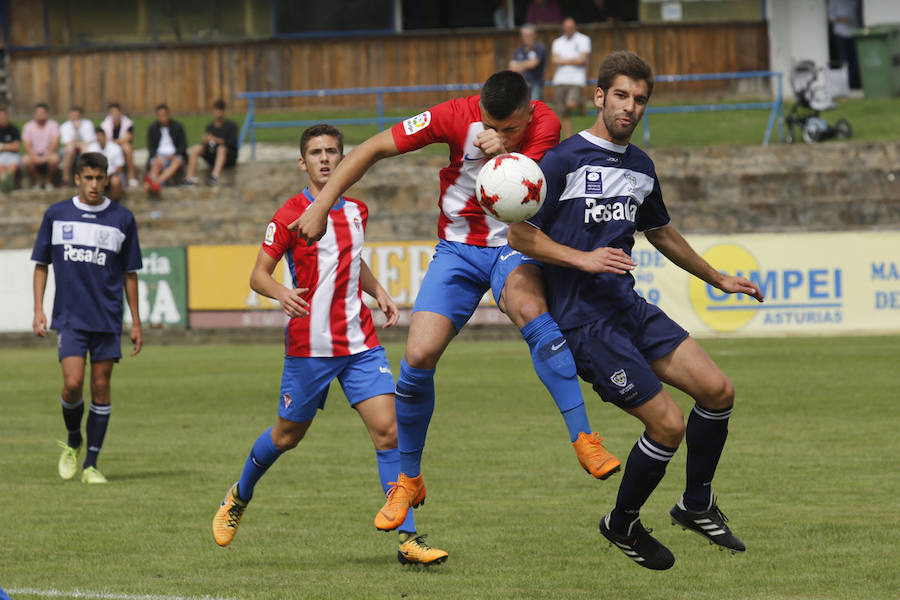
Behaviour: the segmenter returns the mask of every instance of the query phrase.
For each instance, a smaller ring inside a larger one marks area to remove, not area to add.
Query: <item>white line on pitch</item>
[[[92,592],[77,590],[67,591],[52,589],[45,589],[19,588],[5,590],[12,597],[19,595],[26,596],[69,598],[74,598],[96,600],[235,600],[228,598],[216,597],[207,595],[196,597],[188,597],[145,594],[126,594],[99,592]]]

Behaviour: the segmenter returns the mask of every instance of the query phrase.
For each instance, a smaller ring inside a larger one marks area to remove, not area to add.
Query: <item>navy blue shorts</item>
[[[426,311],[440,314],[450,319],[457,331],[461,330],[468,321],[486,292],[490,289],[498,305],[507,277],[514,268],[524,263],[541,264],[506,245],[499,247],[483,247],[457,242],[441,240],[436,247],[435,253],[424,278],[414,304],[413,312]]]
[[[630,308],[579,327],[563,331],[574,357],[579,376],[591,384],[602,400],[626,409],[634,408],[646,402],[661,391],[662,384],[649,364],[671,352],[690,335],[656,306],[639,297]]]
[[[67,329],[57,331],[58,357],[60,361],[64,358],[71,356],[78,356],[85,357],[89,351],[91,362],[99,362],[112,359],[117,363],[122,356],[121,349],[121,335],[117,333],[84,331],[84,330]]]
[[[394,394],[395,389],[393,376],[383,346],[377,346],[358,354],[335,357],[285,357],[278,413],[281,418],[295,422],[307,422],[312,420],[319,409],[323,409],[331,382],[337,377],[351,406],[370,398],[385,394]]]

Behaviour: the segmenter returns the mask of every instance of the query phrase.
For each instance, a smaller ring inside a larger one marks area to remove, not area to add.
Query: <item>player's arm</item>
[[[302,215],[288,226],[288,230],[297,230],[301,239],[315,241],[321,238],[326,230],[328,213],[343,193],[355,183],[379,160],[400,154],[391,129],[387,129],[370,138],[358,146],[341,161],[312,205],[304,211]]]
[[[142,326],[139,312],[138,289],[138,276],[136,272],[130,272],[125,274],[124,283],[126,298],[132,320],[132,324],[130,334],[130,339],[134,346],[131,356],[137,355],[142,350]]]
[[[33,291],[34,307],[33,330],[36,335],[40,337],[46,337],[47,325],[46,317],[43,308],[44,297],[48,275],[48,266],[45,264],[35,264],[33,279]]]
[[[386,318],[383,328],[387,328],[396,324],[399,316],[397,307],[393,300],[374,275],[365,261],[361,260],[360,283],[362,290],[374,298]]]
[[[659,228],[645,231],[644,233],[649,242],[671,261],[679,267],[720,290],[729,293],[742,293],[752,297],[760,302],[764,300],[762,293],[758,287],[745,277],[732,276],[717,271],[692,248],[675,227],[670,224]]]
[[[308,291],[308,288],[302,288],[290,289],[277,282],[272,275],[278,261],[268,254],[265,250],[261,248],[251,274],[250,281],[250,288],[260,294],[278,301],[284,313],[291,318],[308,316],[308,302],[302,298],[302,294]]]
[[[530,257],[546,263],[572,268],[591,273],[612,273],[623,274],[634,269],[636,264],[627,253],[617,248],[600,247],[588,252],[578,250],[555,241],[541,230],[526,222],[510,224],[508,235],[508,243],[514,249]]]

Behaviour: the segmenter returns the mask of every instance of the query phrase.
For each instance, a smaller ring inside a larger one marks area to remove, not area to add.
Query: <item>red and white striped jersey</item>
[[[508,225],[485,214],[475,199],[475,181],[479,171],[488,158],[474,143],[478,134],[484,130],[479,105],[479,95],[446,101],[392,127],[393,140],[401,153],[412,151],[433,143],[448,143],[450,151],[450,164],[440,171],[440,193],[439,206],[441,210],[438,226],[438,235],[441,239],[485,247],[502,246],[506,244]],[[533,101],[534,113],[517,151],[539,162],[545,152],[559,142],[560,122],[551,109],[541,101]]]
[[[262,248],[270,256],[277,261],[285,256],[295,288],[309,288],[302,296],[309,304],[309,317],[290,319],[285,334],[285,351],[287,356],[302,357],[322,357],[345,356],[360,353],[379,344],[369,308],[363,303],[360,277],[363,245],[368,213],[366,204],[343,196],[329,213],[326,233],[318,242],[308,245],[296,233],[288,230],[287,226],[299,217],[313,201],[307,190],[291,198],[276,212],[268,226]]]

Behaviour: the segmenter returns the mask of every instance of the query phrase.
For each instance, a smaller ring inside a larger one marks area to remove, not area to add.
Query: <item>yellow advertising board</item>
[[[188,310],[222,310],[279,309],[278,302],[259,296],[249,288],[249,278],[260,248],[260,244],[248,244],[244,245],[214,245],[188,246],[187,251],[188,281]],[[284,261],[280,261],[273,274],[277,281],[284,282]]]

